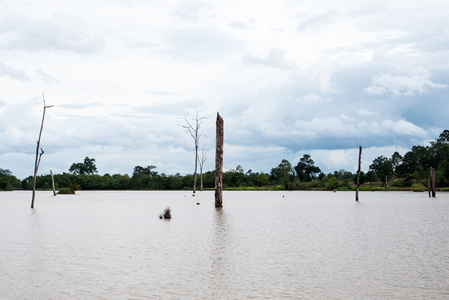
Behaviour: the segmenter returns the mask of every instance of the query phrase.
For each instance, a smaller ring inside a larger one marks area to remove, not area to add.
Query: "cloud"
[[[12,79],[22,81],[29,81],[30,79],[29,77],[24,71],[10,67],[5,64],[5,62],[0,62],[0,76],[7,76],[11,78]]]
[[[276,48],[271,48],[266,58],[262,58],[256,55],[257,56],[250,55],[248,54],[243,57],[243,63],[248,65],[257,64],[265,65],[273,68],[282,69],[292,69],[296,67],[295,64],[286,60],[286,54],[283,50]]]
[[[299,16],[300,19],[303,19],[297,29],[300,32],[313,32],[318,31],[325,28],[333,23],[336,16],[338,16],[338,11],[332,10],[327,12],[323,13],[307,15],[301,13]]]
[[[388,74],[377,75],[373,77],[371,86],[367,87],[365,91],[370,94],[377,95],[393,94],[399,96],[412,96],[416,93],[422,94],[425,93],[432,88],[442,89],[448,87],[445,84],[435,83],[430,80],[430,72],[421,67],[418,67],[409,74],[400,75]]]
[[[366,109],[360,109],[358,112],[359,115],[362,116],[379,116],[379,113],[377,112],[370,111]]]
[[[182,2],[172,9],[171,14],[177,17],[176,18],[185,22],[193,22],[195,23],[201,20],[204,16],[206,11],[207,11],[213,6],[209,3],[204,1],[193,0],[195,1],[186,1]]]
[[[229,23],[229,26],[235,29],[247,30],[251,28],[251,27],[246,24],[247,23],[241,22],[233,22]]]
[[[299,151],[293,161],[296,162],[305,154],[309,154],[314,161],[316,166],[317,166],[326,174],[343,169],[356,174],[358,167],[358,158],[359,150],[358,146],[353,148],[337,149],[327,150],[313,149],[303,152]],[[405,147],[397,146],[369,147],[365,147],[362,145],[362,160],[361,169],[365,172],[369,171],[369,165],[371,165],[373,160],[381,155],[389,158],[396,151],[402,155],[403,155],[411,149]]]
[[[172,56],[174,58],[188,61],[193,60],[194,61],[208,59],[217,59],[217,55],[224,54],[233,50],[237,46],[238,42],[234,39],[223,32],[216,30],[203,28],[205,29],[179,29],[170,31],[166,36],[166,40],[168,44],[168,51]]]
[[[78,18],[72,15],[54,15],[49,19],[33,19],[17,16],[9,16],[0,21],[0,33],[7,37],[3,45],[6,49],[14,51],[20,50],[27,51],[37,51],[41,50],[52,51],[56,50],[73,52],[86,54],[93,53],[100,51],[105,45],[103,39],[96,35],[88,33],[88,26]]]
[[[323,170],[327,160],[330,171],[351,167],[359,145],[372,150],[373,157],[391,155],[390,149],[401,147],[406,149],[434,138],[447,127],[449,67],[447,4],[431,0],[425,3],[392,1],[378,4],[321,1],[310,3],[266,1],[261,5],[238,5],[232,2],[181,1],[159,3],[141,0],[112,0],[86,4],[82,1],[65,1],[60,6],[53,3],[7,1],[0,13],[0,81],[2,89],[0,113],[0,168],[10,168],[18,177],[31,175],[36,139],[42,114],[42,91],[54,106],[46,115],[42,144],[45,151],[42,173],[49,169],[67,171],[71,163],[81,161],[87,154],[97,159],[100,173],[131,172],[135,165],[157,165],[159,173],[193,173],[193,144],[190,136],[178,125],[184,111],[204,106],[206,115],[214,116],[218,110],[225,120],[226,168],[235,168],[237,164],[258,171],[268,171],[285,158],[292,162],[306,152],[322,151],[323,160],[318,164]],[[213,151],[215,129],[213,117],[201,128],[208,137],[202,140],[207,150]],[[213,170],[212,158],[205,168]],[[24,164],[17,175],[15,167]]]
[[[36,73],[36,77],[44,82],[48,84],[52,84],[52,83],[56,84],[60,84],[59,83],[57,79],[49,75],[40,69],[38,69],[34,72]]]
[[[322,97],[314,93],[310,93],[299,98],[297,101],[301,103],[312,104],[314,104],[322,102],[328,102],[333,100],[330,98],[323,99]]]

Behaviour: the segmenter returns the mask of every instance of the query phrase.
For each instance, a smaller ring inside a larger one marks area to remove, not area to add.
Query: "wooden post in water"
[[[432,197],[436,197],[436,190],[435,173],[435,168],[431,167],[431,181],[432,185],[431,183],[432,189]]]
[[[361,166],[361,160],[362,148],[360,145],[359,150],[358,168],[357,175],[356,192],[356,201],[360,200],[359,199],[358,195],[359,195],[360,176]]]
[[[55,196],[57,195],[55,189],[55,184],[53,174],[51,169],[50,171],[52,183],[52,187],[54,196]]]
[[[222,169],[223,165],[223,154],[224,132],[224,121],[217,111],[216,128],[216,150],[215,173],[215,207],[222,207],[222,185],[223,173]]]

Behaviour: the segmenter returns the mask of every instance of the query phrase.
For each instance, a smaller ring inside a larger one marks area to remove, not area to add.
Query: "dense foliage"
[[[444,130],[437,139],[426,146],[414,146],[403,157],[396,151],[390,158],[382,156],[375,158],[370,166],[368,172],[361,172],[360,181],[363,189],[375,190],[385,189],[385,184],[391,189],[399,190],[404,189],[420,191],[426,189],[430,168],[434,167],[436,171],[436,184],[440,189],[449,187],[449,130]],[[304,154],[295,167],[287,160],[283,159],[277,167],[271,169],[271,173],[261,173],[250,170],[246,171],[239,165],[234,169],[229,170],[223,173],[223,187],[234,189],[261,189],[324,190],[344,190],[353,189],[355,185],[356,175],[348,171],[342,170],[327,174],[322,173],[320,169],[308,154]],[[57,189],[77,186],[85,190],[127,190],[132,189],[139,190],[143,189],[156,190],[175,190],[192,189],[194,178],[192,174],[182,176],[178,173],[174,175],[159,174],[154,166],[135,166],[132,175],[112,174],[98,175],[95,163],[95,159],[86,157],[83,163],[73,163],[68,173],[54,175],[55,184]],[[11,190],[19,188],[32,189],[32,176],[28,177],[21,182],[7,170],[0,169],[0,190]],[[202,174],[204,189],[213,189],[215,184],[215,175],[213,170]],[[51,189],[51,175],[42,175],[37,177],[36,188],[41,189]]]
[[[20,187],[20,181],[14,176],[12,174],[9,169],[4,169],[0,168],[0,191],[8,191],[13,190],[19,187]]]

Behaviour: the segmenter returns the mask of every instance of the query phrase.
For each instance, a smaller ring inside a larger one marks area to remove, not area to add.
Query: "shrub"
[[[413,184],[412,187],[412,191],[415,192],[423,192],[427,190],[427,188],[420,183],[415,183],[417,184]]]
[[[170,207],[167,207],[167,209],[166,207],[160,215],[159,218],[162,219],[171,219],[171,211]]]
[[[57,194],[75,194],[75,191],[69,187],[65,187],[67,188],[61,188],[58,192]]]

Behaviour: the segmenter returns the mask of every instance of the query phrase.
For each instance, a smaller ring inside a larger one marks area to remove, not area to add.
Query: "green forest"
[[[431,167],[435,168],[435,180],[438,190],[449,190],[449,130],[444,130],[435,141],[430,142],[428,146],[414,146],[402,157],[397,151],[389,157],[380,156],[374,159],[369,167],[369,172],[360,172],[360,190],[403,190],[426,191]],[[270,173],[261,173],[250,170],[245,171],[240,165],[223,173],[223,189],[246,190],[354,190],[357,174],[344,170],[337,171],[325,175],[314,162],[310,155],[305,154],[294,167],[288,160],[283,159],[278,166],[271,169]],[[132,175],[124,174],[109,174],[99,175],[95,162],[95,158],[86,157],[83,162],[73,163],[68,172],[54,175],[55,186],[57,190],[65,188],[89,190],[193,190],[194,174],[182,175],[178,173],[173,175],[158,172],[155,166],[135,166]],[[9,170],[0,168],[0,190],[6,191],[18,189],[31,190],[33,181],[32,175],[22,180],[15,177]],[[206,189],[213,189],[215,184],[215,171],[209,171],[202,174],[198,173],[197,190]],[[48,190],[52,188],[51,175],[39,175],[35,184],[37,189]]]

